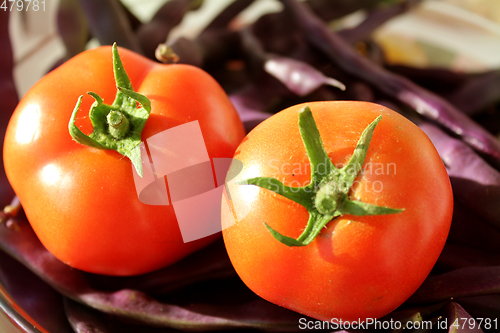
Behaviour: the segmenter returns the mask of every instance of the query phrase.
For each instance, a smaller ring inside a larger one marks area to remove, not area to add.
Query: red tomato
[[[68,123],[79,96],[91,90],[101,96],[106,104],[112,104],[117,91],[113,73],[111,47],[102,47],[81,53],[44,77],[25,95],[12,116],[6,135],[4,149],[4,164],[9,180],[20,199],[31,225],[44,246],[59,259],[69,265],[89,272],[112,275],[130,275],[144,273],[170,264],[210,243],[217,235],[187,243],[183,243],[172,205],[166,206],[152,206],[141,203],[136,192],[130,160],[114,151],[90,148],[74,141],[68,131]],[[188,65],[165,65],[156,63],[125,49],[119,49],[121,59],[135,91],[145,95],[151,100],[152,111],[142,133],[142,140],[172,127],[195,120],[199,122],[210,158],[230,158],[245,134],[242,123],[225,93],[215,80],[202,70]],[[90,133],[93,127],[85,116],[94,101],[90,96],[84,95],[76,123],[84,133]]]
[[[386,315],[403,303],[422,283],[435,263],[445,243],[451,223],[453,200],[449,178],[442,162],[432,143],[420,129],[404,117],[382,106],[364,102],[315,102],[291,107],[271,117],[250,132],[237,150],[234,158],[242,162],[243,169],[229,186],[230,205],[223,205],[223,236],[228,253],[237,272],[245,284],[258,295],[271,302],[317,319],[355,322]],[[287,246],[275,238],[265,224],[283,236],[297,238],[304,231],[309,214],[305,207],[268,189],[253,185],[241,185],[242,181],[259,177],[272,177],[291,187],[301,187],[311,182],[310,164],[298,127],[299,112],[306,104],[310,107],[323,142],[326,158],[339,168],[348,162],[364,129],[381,114],[381,119],[374,131],[361,174],[356,179],[347,199],[405,210],[387,215],[357,216],[345,214],[332,219],[307,246]]]

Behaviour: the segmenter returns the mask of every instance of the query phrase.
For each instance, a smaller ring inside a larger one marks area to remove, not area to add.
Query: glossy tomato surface
[[[397,214],[368,216],[343,215],[332,220],[308,246],[290,247],[278,241],[266,228],[264,223],[283,235],[296,238],[303,232],[308,220],[308,211],[302,206],[269,190],[253,185],[238,185],[243,180],[256,177],[273,177],[289,186],[298,187],[307,185],[311,180],[309,162],[298,128],[299,111],[306,105],[293,106],[269,118],[249,133],[237,150],[235,158],[243,163],[243,169],[228,187],[230,205],[223,204],[223,237],[230,258],[237,272],[246,285],[258,295],[271,302],[317,319],[357,322],[386,315],[404,302],[422,283],[435,263],[445,243],[451,223],[453,203],[450,181],[444,166],[432,143],[418,127],[397,113],[382,106],[364,102],[337,101],[307,103],[317,124],[326,152],[335,166],[340,167],[348,161],[362,132],[377,116],[382,115],[382,119],[375,129],[361,174],[357,178],[349,194],[350,199],[405,210]]]
[[[106,104],[112,104],[117,91],[113,75],[111,47],[100,47],[78,55],[44,77],[25,95],[15,111],[9,124],[4,144],[4,158],[7,175],[24,208],[31,225],[44,246],[62,261],[76,268],[95,273],[114,275],[128,275],[144,273],[170,264],[213,241],[214,236],[187,243],[183,242],[172,205],[166,206],[147,205],[139,201],[134,184],[131,162],[117,152],[90,148],[74,141],[68,131],[68,123],[79,96],[84,95],[76,124],[87,135],[93,130],[87,113],[94,101],[86,92],[92,91],[101,96]],[[125,49],[119,49],[120,56],[135,91],[145,95],[151,100],[152,111],[142,134],[142,140],[167,129],[191,121],[198,120],[210,158],[231,157],[244,136],[242,123],[225,93],[215,80],[200,69],[185,65],[165,65],[156,63]]]

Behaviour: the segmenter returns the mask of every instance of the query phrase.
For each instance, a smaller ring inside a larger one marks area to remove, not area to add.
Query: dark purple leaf
[[[486,267],[470,267],[458,269],[447,273],[429,277],[408,301],[409,304],[438,302],[453,298],[498,294],[500,293],[500,266],[490,266]]]
[[[123,47],[138,53],[142,53],[141,47],[134,34],[126,13],[118,0],[79,0],[88,21],[92,35],[97,38],[102,45],[112,45],[115,41],[119,47]]]
[[[500,141],[444,99],[424,89],[405,78],[390,72],[374,64],[368,59],[361,56],[341,38],[329,28],[302,3],[295,0],[280,0],[295,21],[299,22],[302,30],[310,42],[325,53],[338,66],[345,71],[368,82],[379,89],[380,91],[409,106],[424,116],[438,123],[459,136],[472,147],[492,158],[496,163],[500,165]]]

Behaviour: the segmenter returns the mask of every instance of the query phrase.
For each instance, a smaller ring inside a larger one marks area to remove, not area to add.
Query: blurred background
[[[387,62],[394,64],[403,64],[420,67],[435,66],[470,72],[500,68],[500,1],[492,0],[426,0],[409,12],[398,16],[377,28],[374,38],[384,49]],[[15,78],[20,97],[60,59],[65,56],[65,47],[58,32],[57,21],[57,13],[60,1],[71,2],[68,0],[45,0],[39,11],[29,10],[18,11],[15,7],[10,16],[10,32],[15,54]],[[205,0],[201,8],[187,13],[180,25],[171,32],[168,39],[173,39],[179,36],[193,37],[232,0]],[[167,0],[122,0],[123,4],[142,22],[148,22],[154,14]],[[257,0],[240,15],[240,24],[250,23],[264,13],[281,10],[281,4],[275,0]],[[335,22],[335,28],[339,28],[354,26],[363,20],[365,13],[362,9]],[[88,48],[100,45],[96,39],[91,39],[87,44]]]

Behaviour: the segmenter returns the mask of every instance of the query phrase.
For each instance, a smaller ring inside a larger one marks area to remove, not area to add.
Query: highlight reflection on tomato
[[[29,221],[40,240],[49,251],[66,264],[89,272],[113,275],[128,275],[144,273],[170,264],[213,241],[216,235],[187,243],[183,242],[172,205],[166,206],[150,206],[140,202],[135,188],[130,160],[114,151],[91,148],[75,142],[68,132],[68,123],[79,97],[89,91],[96,92],[108,105],[113,102],[118,90],[113,75],[112,47],[101,47],[81,53],[42,78],[24,97],[13,114],[7,131],[4,148],[5,169],[10,182],[21,201]],[[125,49],[119,49],[122,62],[135,91],[147,96],[151,102],[151,113],[142,132],[141,140],[175,126],[195,120],[199,122],[210,158],[231,157],[244,135],[242,123],[225,93],[216,81],[201,69],[185,65],[165,65],[154,62]],[[84,133],[90,133],[92,128],[86,114],[94,101],[91,96],[84,95],[75,124]]]
[[[362,102],[336,102],[309,103],[291,107],[273,116],[250,132],[239,147],[234,157],[243,163],[243,169],[229,187],[231,205],[223,205],[223,236],[229,256],[238,274],[248,287],[266,300],[317,319],[355,321],[382,317],[401,305],[422,283],[435,263],[445,243],[451,223],[453,200],[449,178],[442,162],[432,143],[419,128],[402,116],[380,105]],[[331,190],[332,181],[346,178],[352,183],[346,192]],[[306,105],[311,110],[319,135],[305,125]],[[349,180],[348,167],[356,159],[362,167]],[[334,166],[328,173],[320,170],[323,157]]]

